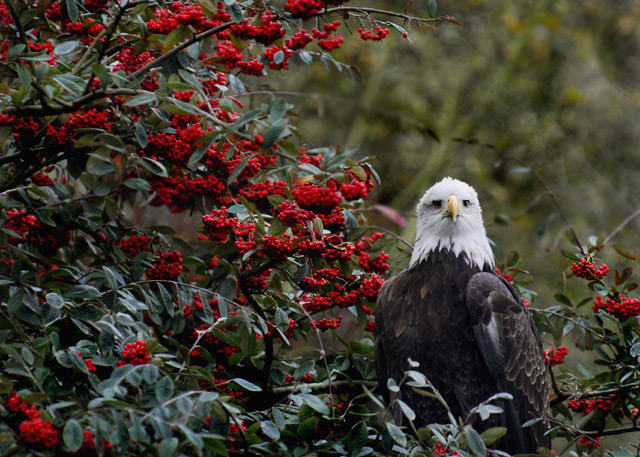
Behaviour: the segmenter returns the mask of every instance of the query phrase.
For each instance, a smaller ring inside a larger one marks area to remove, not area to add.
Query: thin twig
[[[602,241],[601,246],[605,246],[627,226],[631,222],[640,215],[640,209],[638,209],[627,217]]]

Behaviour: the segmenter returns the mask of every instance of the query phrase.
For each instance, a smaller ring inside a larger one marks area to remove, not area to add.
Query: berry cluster
[[[160,252],[154,259],[154,266],[145,271],[147,278],[151,280],[174,280],[179,276],[183,269],[182,265],[182,255],[176,251],[170,251],[172,252],[164,253]]]
[[[326,187],[311,183],[297,186],[293,189],[292,193],[296,202],[301,208],[322,214],[328,214],[338,208],[340,203],[341,199],[337,192],[330,187]]]
[[[29,405],[21,400],[21,398],[16,392],[12,391],[5,402],[4,406],[6,410],[12,413],[26,416],[26,420],[22,421],[18,427],[19,437],[24,444],[32,448],[41,449],[52,447],[59,443],[59,434],[52,424],[40,417],[40,413],[35,405]]]
[[[72,455],[80,457],[88,457],[97,455],[96,449],[95,438],[95,434],[87,430],[83,430],[83,441],[81,447],[76,451],[71,453]],[[112,444],[107,441],[103,439],[103,449],[107,450],[112,448]]]
[[[244,19],[242,23],[232,25],[229,30],[236,37],[242,39],[251,40],[251,39],[265,45],[270,45],[279,39],[283,38],[286,32],[280,23],[274,20],[274,17],[269,10],[265,10],[262,16],[260,25],[256,26],[249,23],[249,19]]]
[[[0,114],[0,126],[11,126],[13,136],[16,140],[23,141],[27,141],[35,139],[37,132],[39,128],[39,124],[31,117],[18,117],[14,115]]]
[[[143,252],[149,252],[150,250],[149,243],[151,239],[150,237],[145,235],[139,236],[134,235],[130,237],[122,239],[118,242],[118,246],[126,255],[130,257],[134,257]]]
[[[151,357],[147,350],[145,342],[140,340],[135,340],[137,341],[126,344],[122,351],[122,356],[125,362],[134,365],[141,365],[148,364]]]
[[[207,238],[217,244],[221,244],[227,242],[232,231],[238,224],[238,219],[234,217],[230,217],[227,210],[224,206],[217,210],[213,210],[202,217],[203,224],[203,228],[207,233]]]
[[[593,312],[597,313],[601,310],[603,310],[622,321],[634,316],[640,315],[640,299],[632,298],[624,298],[617,294],[616,294],[614,298],[610,297],[606,297],[606,301],[602,296],[598,296],[595,301],[593,307]]]
[[[59,441],[59,435],[58,431],[54,429],[52,423],[40,418],[34,418],[22,422],[19,426],[19,437],[26,445],[38,448],[49,448],[55,446]]]
[[[336,318],[324,318],[317,321],[312,320],[310,323],[311,327],[319,330],[324,331],[337,328],[341,325],[342,317],[341,315]]]
[[[86,111],[81,111],[74,113],[69,116],[64,124],[56,127],[51,124],[47,124],[45,128],[45,133],[54,143],[62,145],[70,144],[76,137],[78,129],[87,129],[94,128],[109,131],[111,127],[111,121],[114,117],[114,114],[108,110],[91,109]]]
[[[512,283],[514,278],[512,276],[505,272],[501,272],[499,268],[495,268],[495,273],[505,279],[507,282]]]
[[[285,40],[286,47],[293,51],[302,49],[306,47],[310,43],[313,41],[313,37],[310,36],[307,31],[303,29]]]
[[[571,269],[576,276],[584,279],[591,280],[601,280],[610,271],[608,267],[604,264],[599,267],[597,267],[589,260],[585,258],[581,258],[578,262],[574,262],[571,266]]]
[[[333,32],[337,31],[338,26],[340,25],[340,21],[334,21],[333,23],[325,24],[323,27],[323,31],[316,29],[312,29],[312,34],[314,38],[318,39],[318,45],[322,48],[328,51],[332,51],[335,49],[340,48],[344,40],[342,36],[337,36],[333,35]]]
[[[91,372],[95,372],[97,369],[97,367],[93,364],[92,359],[88,358],[84,359],[83,359],[88,371]],[[83,356],[81,352],[77,352],[78,357],[79,356]]]
[[[568,353],[568,348],[564,346],[558,346],[557,351],[550,347],[544,353],[544,358],[545,364],[553,366],[563,363],[565,361],[565,357]]]
[[[578,443],[586,446],[595,448],[599,447],[600,443],[600,437],[595,437],[593,438],[585,436],[581,436],[577,441]]]
[[[576,412],[581,413],[589,414],[591,412],[596,408],[596,404],[595,400],[583,399],[581,400],[570,400],[567,405],[571,409]]]
[[[358,29],[361,39],[365,41],[370,40],[379,41],[384,39],[391,31],[387,28],[382,28],[381,26],[377,26],[375,32],[369,30],[365,30],[361,28]]]
[[[262,249],[262,254],[268,257],[281,262],[287,259],[287,258],[292,252],[292,242],[288,235],[286,234],[280,237],[265,235],[262,239],[263,248]]]

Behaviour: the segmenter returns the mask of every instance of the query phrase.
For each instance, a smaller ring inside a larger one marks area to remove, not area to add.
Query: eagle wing
[[[531,315],[512,286],[502,278],[492,273],[480,272],[471,277],[466,289],[466,301],[477,342],[481,354],[492,376],[496,379],[499,389],[512,395],[513,401],[502,404],[505,410],[502,416],[502,424],[509,429],[509,434],[504,438],[514,440],[509,446],[529,452],[541,446],[549,446],[548,440],[544,435],[546,428],[544,422],[522,429],[521,424],[531,419],[548,417],[549,404],[548,383],[542,348],[539,336]]]

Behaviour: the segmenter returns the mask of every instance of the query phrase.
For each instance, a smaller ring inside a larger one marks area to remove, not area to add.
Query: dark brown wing
[[[505,412],[506,425],[512,438],[516,440],[515,447],[523,452],[533,452],[540,446],[549,446],[548,440],[544,435],[547,426],[542,422],[518,432],[521,424],[531,419],[548,417],[549,404],[548,383],[540,339],[531,316],[513,287],[500,277],[491,273],[482,272],[474,275],[467,285],[467,305],[480,352],[489,370],[496,380],[501,391],[509,393],[513,396],[513,401],[506,404],[509,410]],[[511,412],[511,405],[516,410]]]

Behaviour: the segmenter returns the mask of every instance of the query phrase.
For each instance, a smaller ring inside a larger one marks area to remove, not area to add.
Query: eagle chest
[[[408,350],[407,356],[419,362],[425,373],[433,376],[436,371],[448,377],[463,366],[468,369],[475,364],[474,360],[478,357],[474,334],[465,301],[465,289],[469,278],[478,271],[470,268],[463,259],[447,255],[436,258],[433,262],[427,261],[407,272],[402,306],[398,309],[402,317],[394,321],[394,334],[396,338],[411,342],[406,346]]]

